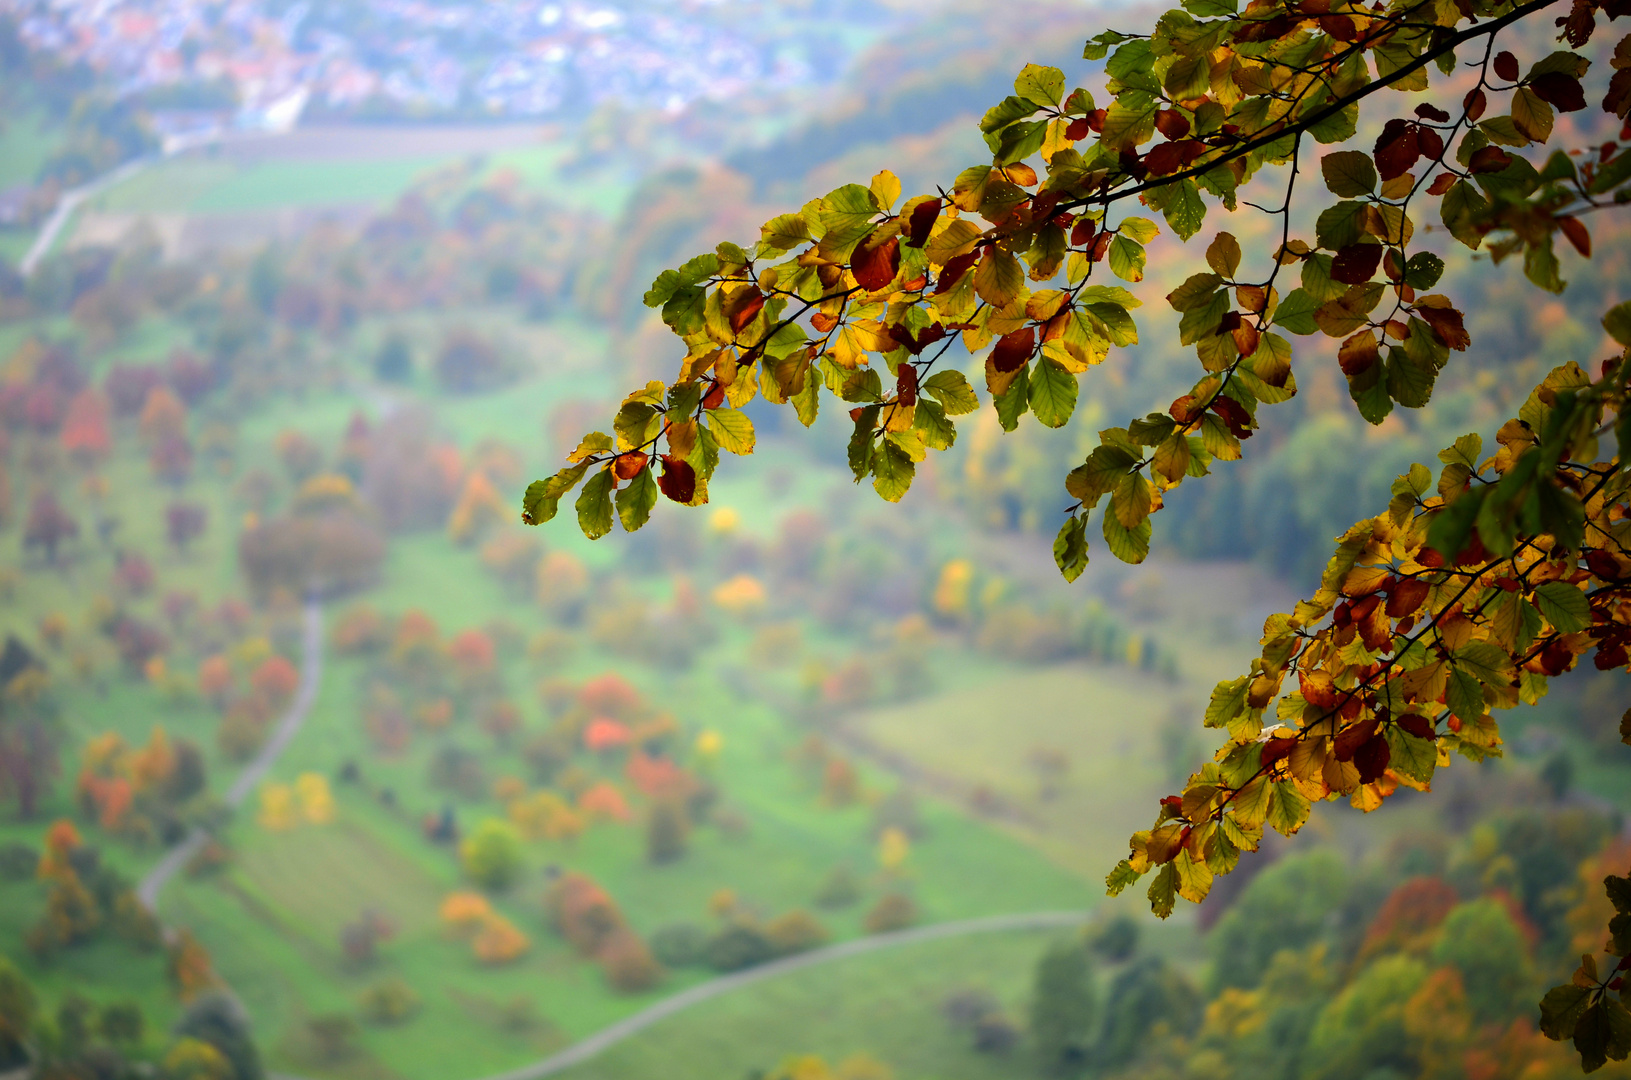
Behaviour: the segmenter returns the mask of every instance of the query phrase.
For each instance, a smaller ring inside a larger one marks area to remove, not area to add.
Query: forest
[[[1422,209],[1408,265],[1399,173],[1427,188],[1434,112],[1472,98],[1461,73],[1369,99],[1357,125],[1292,153],[1313,196],[1295,205],[1268,162],[1188,233],[1170,204],[1088,211],[1058,229],[1088,337],[1049,336],[1048,273],[1014,270],[1029,299],[992,302],[976,211],[997,230],[1070,155],[1154,184],[1148,139],[1199,146],[1214,88],[1171,95],[1141,140],[1095,151],[1138,81],[1152,40],[1245,19],[1228,0],[1192,0],[1180,11],[1073,3],[888,5],[887,13],[734,0],[688,12],[684,35],[632,5],[527,7],[528,26],[571,26],[573,95],[543,110],[451,13],[413,78],[469,83],[435,109],[421,88],[348,105],[328,91],[287,131],[246,127],[265,55],[311,57],[330,33],[371,40],[423,12],[352,3],[301,31],[295,5],[165,4],[120,0],[90,34],[55,34],[45,5],[0,2],[0,1069],[58,1080],[642,1080],[1011,1080],[1015,1077],[1337,1080],[1628,1076],[1617,958],[1626,955],[1630,693],[1617,588],[1631,559],[1596,547],[1578,572],[1489,571],[1481,593],[1532,656],[1480,661],[1501,676],[1458,682],[1459,638],[1431,695],[1357,703],[1391,635],[1434,623],[1449,598],[1368,566],[1353,523],[1397,510],[1409,568],[1454,571],[1566,531],[1555,517],[1442,500],[1547,439],[1575,439],[1550,464],[1616,459],[1614,423],[1548,423],[1578,399],[1618,412],[1617,361],[1630,341],[1631,239],[1620,209],[1568,217],[1561,194],[1525,219],[1546,137],[1491,135],[1460,164],[1506,211],[1498,260]],[[1602,96],[1631,100],[1616,8],[1580,2],[1590,40],[1552,8],[1505,26],[1485,61],[1546,107],[1547,137],[1609,170],[1626,136]],[[1451,334],[1430,303],[1375,331],[1368,365],[1321,322],[1379,273],[1399,297],[1426,265],[1472,346],[1432,360],[1431,403],[1388,374]],[[1287,20],[1274,40],[1325,43],[1419,6],[1253,0],[1250,17]],[[1305,639],[1361,673],[1291,682],[1272,627],[1329,594]],[[1130,526],[1120,519],[1136,479],[1083,488],[1093,463],[1183,445]],[[876,305],[856,315],[818,296],[792,344],[773,304],[834,288]],[[1241,745],[1278,781],[1255,826],[1242,820]],[[137,65],[119,41],[170,27],[179,66]],[[1277,385],[1250,316],[1298,337]],[[1229,326],[1221,322],[1259,263],[1285,275]],[[242,110],[202,143],[173,138],[182,118]],[[1440,30],[1519,6],[1439,3]],[[1616,536],[1628,518],[1612,498],[1589,501],[1588,526]],[[949,332],[902,295],[978,312]],[[1399,119],[1408,116],[1415,159],[1386,173]],[[1213,398],[1188,415],[1197,343]],[[734,63],[760,49],[704,93],[693,70]],[[1324,197],[1373,202],[1332,225]],[[1461,505],[1449,560],[1429,548]],[[1240,56],[1278,63],[1249,29]],[[773,261],[802,276],[781,297]],[[1257,397],[1217,389],[1226,369]]]

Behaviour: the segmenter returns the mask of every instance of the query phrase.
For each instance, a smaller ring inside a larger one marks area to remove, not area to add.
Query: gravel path
[[[315,701],[321,680],[323,612],[320,601],[311,598],[305,605],[300,680],[294,700],[260,751],[242,771],[225,795],[225,803],[236,810],[264,778],[298,732]],[[183,840],[169,851],[139,883],[137,896],[150,911],[157,912],[157,899],[163,888],[209,840],[209,833],[195,826]]]
[[[752,984],[817,965],[898,946],[981,933],[1064,928],[1082,925],[1089,916],[1082,911],[1058,911],[1004,915],[951,922],[868,936],[759,965],[696,985],[602,1030],[553,1055],[483,1080],[539,1080],[591,1059],[612,1046],[693,1005]]]

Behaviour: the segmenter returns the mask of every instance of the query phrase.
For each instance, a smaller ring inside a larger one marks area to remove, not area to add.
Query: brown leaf
[[[1350,378],[1358,376],[1371,368],[1379,359],[1379,345],[1372,331],[1366,329],[1355,334],[1343,342],[1339,348],[1339,365],[1344,374]]]
[[[1015,371],[1029,361],[1035,349],[1034,327],[1028,326],[1003,336],[998,340],[991,356],[993,365],[997,371],[1004,374]]]
[[[614,459],[613,470],[617,479],[623,481],[633,480],[645,468],[648,458],[645,453],[637,451],[621,453]]]
[[[1382,777],[1389,763],[1391,753],[1389,745],[1382,734],[1377,733],[1359,747],[1353,756],[1354,763],[1358,768],[1362,785],[1371,783]]]
[[[1469,170],[1473,173],[1485,173],[1498,172],[1506,168],[1512,162],[1512,156],[1497,146],[1490,145],[1475,151],[1469,161]]]
[[[901,406],[914,406],[918,396],[918,372],[916,367],[908,362],[902,362],[897,367],[897,398]]]
[[[1240,356],[1250,357],[1256,352],[1259,344],[1259,329],[1251,323],[1244,322],[1230,333]]]
[[[1396,118],[1387,122],[1374,147],[1373,155],[1381,179],[1385,181],[1404,174],[1412,169],[1421,155],[1418,139],[1418,125]]]
[[[724,309],[733,331],[738,333],[756,317],[765,304],[765,297],[756,286],[750,286],[730,294],[724,301]]]
[[[1487,98],[1482,89],[1474,87],[1463,99],[1463,109],[1469,121],[1474,122],[1479,120],[1487,107]]]
[[[1497,76],[1508,82],[1516,82],[1519,77],[1519,67],[1517,59],[1511,52],[1503,50],[1496,55],[1493,62],[1494,70]]]
[[[696,475],[692,465],[681,459],[666,454],[663,458],[663,471],[658,480],[658,485],[663,494],[671,500],[683,504],[689,504],[695,496],[696,486]]]
[[[1407,714],[1397,718],[1395,722],[1401,729],[1418,738],[1427,739],[1435,739],[1436,735],[1432,723],[1422,716],[1417,714]]]
[[[894,280],[900,265],[899,238],[891,236],[882,243],[874,246],[864,242],[856,250],[852,258],[851,269],[859,285],[868,292],[885,288]]]
[[[1428,324],[1447,347],[1459,351],[1465,351],[1470,344],[1470,337],[1465,329],[1462,313],[1452,307],[1439,308],[1422,306],[1416,309],[1416,314]]]
[[[1158,110],[1155,115],[1154,124],[1157,130],[1168,139],[1175,141],[1183,138],[1190,131],[1190,122],[1178,110]]]
[[[1381,244],[1369,243],[1357,243],[1340,249],[1334,257],[1330,275],[1332,280],[1349,285],[1359,285],[1370,281],[1375,274],[1385,248]]]
[[[942,201],[937,198],[920,204],[913,208],[908,220],[907,241],[908,246],[921,248],[928,238],[943,206]]]
[[[1219,394],[1211,403],[1210,409],[1218,415],[1236,438],[1245,439],[1252,436],[1252,418],[1243,406],[1232,398]]]
[[[1579,254],[1583,257],[1589,258],[1591,254],[1591,240],[1589,232],[1585,226],[1577,217],[1564,217],[1556,220],[1560,230]]]
[[[1357,722],[1345,728],[1336,735],[1334,742],[1334,753],[1338,761],[1346,762],[1353,760],[1357,750],[1375,735],[1379,722],[1378,718],[1373,715]]]
[[[1430,585],[1424,580],[1413,578],[1402,578],[1397,581],[1390,591],[1385,612],[1391,618],[1403,618],[1416,612],[1421,606],[1430,591]]]
[[[1578,79],[1561,71],[1550,71],[1534,77],[1529,83],[1529,87],[1536,95],[1562,112],[1582,111],[1586,106],[1583,89]]]
[[[977,250],[955,257],[946,263],[939,274],[934,294],[938,295],[948,291],[955,287],[961,279],[977,262],[981,253]]]

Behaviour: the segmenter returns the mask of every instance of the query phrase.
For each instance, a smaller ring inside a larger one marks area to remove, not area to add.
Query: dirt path
[[[311,598],[304,607],[301,675],[295,698],[260,751],[242,771],[223,797],[230,808],[237,809],[264,778],[298,732],[315,702],[321,679],[323,618],[321,602]],[[158,896],[168,881],[188,863],[209,840],[209,833],[196,826],[144,876],[137,889],[138,899],[156,915]]]
[[[981,933],[1065,928],[1082,925],[1087,913],[1056,911],[994,916],[909,929],[857,939],[770,962],[704,982],[657,1003],[572,1045],[567,1049],[536,1062],[488,1077],[483,1080],[538,1080],[588,1060],[657,1023],[696,1004],[755,983],[810,967],[894,947]]]

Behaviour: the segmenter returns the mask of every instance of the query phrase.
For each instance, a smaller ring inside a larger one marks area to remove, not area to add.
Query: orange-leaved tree
[[[957,418],[980,406],[959,358],[978,356],[992,407],[1008,431],[1028,412],[1050,428],[1069,423],[1082,375],[1139,337],[1126,283],[1142,279],[1148,244],[1196,239],[1210,211],[1251,206],[1272,219],[1275,241],[1253,252],[1222,230],[1205,243],[1205,266],[1169,294],[1181,343],[1196,350],[1199,380],[1166,409],[1109,429],[1063,484],[1073,500],[1053,546],[1061,572],[1073,581],[1087,565],[1091,514],[1113,554],[1131,564],[1144,560],[1164,493],[1240,456],[1262,410],[1297,393],[1292,336],[1329,336],[1357,411],[1370,423],[1426,404],[1452,352],[1478,357],[1453,298],[1434,291],[1446,264],[1420,243],[1430,221],[1467,248],[1518,257],[1536,287],[1561,292],[1557,237],[1589,258],[1588,215],[1631,198],[1631,52],[1624,37],[1588,77],[1586,49],[1598,25],[1631,12],[1628,0],[1249,0],[1186,0],[1143,33],[1101,32],[1086,43],[1085,60],[1105,60],[1102,103],[1055,68],[1028,65],[980,124],[993,157],[904,202],[893,173],[841,187],[767,223],[749,248],[727,242],[658,277],[645,298],[685,345],[676,377],[630,393],[607,432],[587,434],[559,472],[527,489],[522,519],[547,522],[573,490],[579,525],[590,538],[644,526],[660,494],[685,505],[703,504],[721,453],[750,454],[756,438],[743,406],[758,395],[812,423],[826,395],[842,400],[854,423],[848,464],[886,500],[900,500],[928,452],[953,445]],[[1488,449],[1472,434],[1397,479],[1388,506],[1345,531],[1314,595],[1266,622],[1261,658],[1215,690],[1204,717],[1224,744],[1157,813],[1107,880],[1113,894],[1146,876],[1155,913],[1168,915],[1178,895],[1196,902],[1272,829],[1298,832],[1315,802],[1343,797],[1369,811],[1402,786],[1424,789],[1451,752],[1476,761],[1500,752],[1494,710],[1534,702],[1586,656],[1600,669],[1631,667],[1631,564],[1624,449],[1631,437],[1624,350],[1591,372],[1569,363],[1551,372]],[[1571,983],[1546,995],[1543,1026],[1553,1038],[1573,1037],[1588,1070],[1631,1051],[1631,1016],[1617,996],[1629,958],[1598,967],[1588,958]],[[1527,66],[1500,46],[1501,31],[1526,25],[1557,32],[1558,47]],[[1631,303],[1605,312],[1604,329],[1623,346],[1631,343]],[[1615,953],[1631,958],[1630,915],[1618,916]],[[1631,911],[1631,886],[1611,878],[1610,900]],[[1269,207],[1246,201],[1247,187],[1277,191]]]

